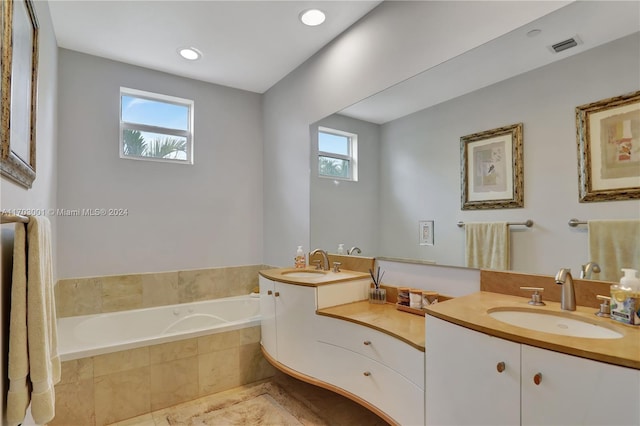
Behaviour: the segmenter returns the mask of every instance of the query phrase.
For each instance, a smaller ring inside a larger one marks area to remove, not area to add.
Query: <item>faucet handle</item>
[[[519,288],[522,290],[529,291],[533,291],[533,294],[531,295],[531,299],[528,303],[528,304],[536,306],[544,306],[545,304],[546,303],[542,302],[542,298],[540,293],[544,291],[544,288],[536,287],[528,287],[524,286]]]
[[[600,310],[594,314],[600,317],[604,317],[609,318],[610,316],[610,303],[611,297],[608,296],[598,295],[595,297],[603,302],[600,305]]]
[[[315,265],[315,269],[317,270],[321,270],[321,261],[319,260],[314,260],[311,262]]]
[[[340,262],[333,262],[333,272],[338,273],[336,272],[340,272],[340,267],[342,263]]]

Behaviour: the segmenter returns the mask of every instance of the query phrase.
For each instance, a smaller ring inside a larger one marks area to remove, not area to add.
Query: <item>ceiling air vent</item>
[[[553,52],[558,53],[576,46],[582,43],[580,39],[576,36],[573,37],[568,39],[552,45],[550,48]]]

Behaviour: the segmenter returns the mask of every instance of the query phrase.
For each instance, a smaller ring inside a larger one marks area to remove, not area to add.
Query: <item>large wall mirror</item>
[[[640,90],[640,5],[636,2],[603,2],[574,2],[542,18],[323,119],[311,125],[311,248],[321,247],[335,253],[339,245],[359,247],[364,255],[451,266],[465,266],[465,231],[457,223],[505,221],[518,223],[533,220],[533,227],[511,226],[510,270],[551,275],[561,267],[571,267],[577,277],[581,265],[595,259],[589,259],[587,226],[568,226],[568,220],[631,219],[640,217],[640,200],[581,203],[579,197],[575,112],[576,106]],[[523,124],[523,149],[524,207],[481,210],[461,210],[460,137],[509,125]],[[332,159],[336,146],[317,137],[319,131],[336,130],[357,136],[342,158]],[[331,165],[357,168],[356,179],[343,175],[331,177]],[[556,52],[551,46],[570,39],[575,46]],[[358,155],[349,164],[349,150]],[[318,158],[318,145],[326,158]],[[433,232],[425,239],[422,232]]]

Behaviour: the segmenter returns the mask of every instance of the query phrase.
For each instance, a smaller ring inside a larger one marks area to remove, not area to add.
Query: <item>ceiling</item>
[[[575,1],[539,19],[439,65],[349,107],[340,112],[344,115],[379,124],[394,120],[409,114],[490,85],[620,38],[640,31],[640,1]],[[549,46],[578,35],[579,41],[578,46],[555,54]],[[532,38],[526,34],[535,28],[542,31]]]
[[[49,5],[58,46],[64,48],[190,78],[259,93],[263,93],[314,54],[338,35],[378,5],[381,1],[206,1],[163,0],[155,1],[136,0],[122,1],[84,0],[80,1],[50,0]],[[297,17],[302,11],[314,7],[323,10],[328,18],[321,26],[313,27],[304,26]],[[177,49],[182,47],[195,47],[203,53],[198,61],[188,61],[178,56]]]

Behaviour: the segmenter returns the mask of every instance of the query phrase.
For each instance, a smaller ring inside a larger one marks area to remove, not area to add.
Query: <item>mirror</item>
[[[510,269],[516,272],[553,274],[561,267],[572,267],[576,277],[588,258],[587,226],[569,227],[568,220],[575,217],[581,220],[638,218],[638,200],[592,203],[578,203],[577,154],[575,131],[575,108],[580,105],[638,90],[640,28],[637,2],[574,2],[542,18],[310,125],[311,147],[311,248],[321,247],[335,254],[339,243],[348,248],[357,245],[364,255],[452,266],[465,266],[465,231],[457,223],[504,221],[518,223],[533,220],[534,226],[510,226]],[[461,210],[460,137],[516,123],[523,123],[524,177],[524,208],[465,211]],[[357,134],[357,182],[336,178],[318,177],[318,127]],[[570,38],[576,39],[575,47],[556,53],[550,46]],[[421,235],[426,221],[433,237],[433,245]],[[613,21],[617,25],[601,25]]]

